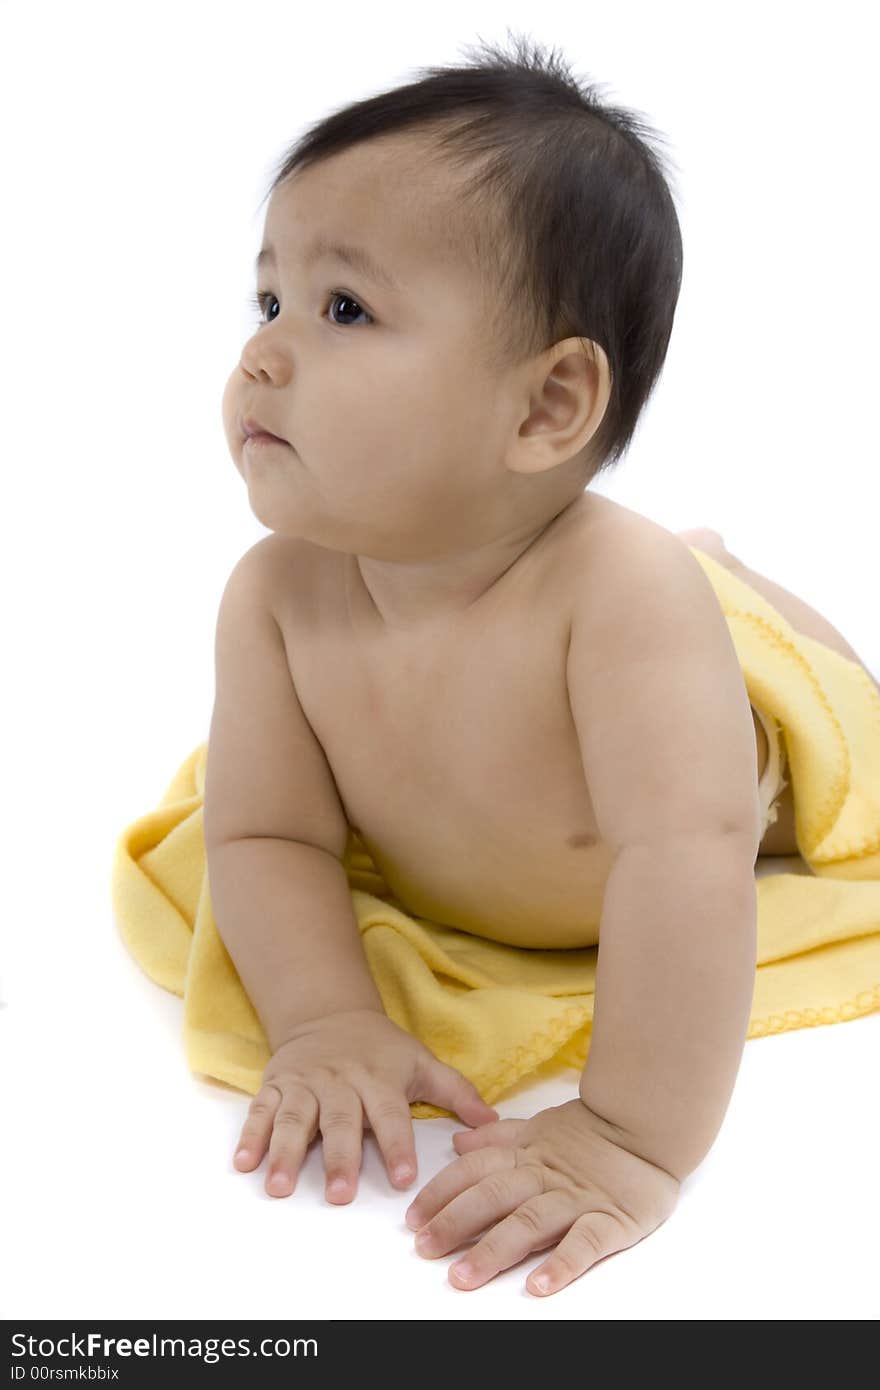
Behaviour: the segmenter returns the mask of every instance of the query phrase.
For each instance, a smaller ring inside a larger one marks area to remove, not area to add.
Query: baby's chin
[[[353,533],[355,528],[347,528],[304,497],[272,495],[271,489],[251,485],[248,488],[248,498],[251,511],[264,527],[276,534],[306,541],[326,549],[356,554],[356,540]]]
[[[267,507],[262,499],[253,499],[250,507],[260,523],[276,534],[303,541],[340,555],[354,556],[393,564],[410,562],[421,553],[426,553],[424,543],[420,546],[418,538],[408,539],[400,532],[391,540],[379,525],[374,532],[362,523],[348,525],[302,508],[287,507],[281,516],[278,509]]]
[[[275,534],[303,540],[328,550],[393,563],[403,563],[431,553],[436,544],[436,527],[430,519],[421,534],[407,533],[405,516],[396,521],[388,515],[387,505],[373,518],[369,517],[367,495],[358,506],[356,516],[346,516],[344,506],[334,513],[329,512],[327,499],[315,491],[309,472],[290,450],[272,465],[270,460],[261,458],[255,466],[243,459],[236,465],[246,484],[250,509],[260,523]],[[348,507],[351,511],[356,505],[348,498]]]

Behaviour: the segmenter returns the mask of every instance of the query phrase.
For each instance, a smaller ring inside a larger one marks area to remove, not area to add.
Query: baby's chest
[[[306,622],[303,601],[282,610],[291,670],[302,707],[322,746],[346,817],[404,911],[513,944],[565,948],[594,944],[610,858],[598,832],[570,703],[566,677],[571,627],[571,565],[560,552],[558,566],[547,561],[515,576],[476,614],[441,627],[442,639],[413,641],[352,620],[332,565],[321,570],[327,585],[316,587]]]
[[[412,835],[417,825],[428,825],[433,836],[439,827],[462,840],[475,833],[509,839],[512,832],[562,838],[584,819],[586,787],[566,689],[563,641],[554,633],[533,636],[497,631],[436,654],[426,651],[337,652],[327,665],[328,679],[314,673],[307,712],[326,752],[350,823],[375,837]]]

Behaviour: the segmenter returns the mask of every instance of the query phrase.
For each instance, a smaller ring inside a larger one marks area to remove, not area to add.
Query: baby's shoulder
[[[631,583],[648,582],[659,566],[661,571],[674,563],[683,545],[675,534],[650,518],[602,495],[586,493],[574,511],[560,548],[565,552],[565,563],[561,568],[571,585],[583,591],[585,582],[589,578],[590,595],[600,602],[609,585],[627,581]]]
[[[309,552],[317,548],[298,537],[291,537],[273,532],[268,534],[254,544],[247,553],[255,567],[259,568],[268,578],[279,581],[293,569],[303,569],[309,562]]]
[[[322,563],[328,553],[318,546],[302,538],[288,536],[273,532],[259,540],[247,553],[249,561],[259,573],[268,602],[276,619],[284,632],[291,623],[302,625],[303,621],[314,615],[321,604],[322,589],[326,587],[326,564]]]
[[[667,619],[680,623],[681,595],[690,600],[695,584],[706,587],[697,562],[679,536],[651,518],[596,494],[591,505],[578,512],[564,544],[565,558],[557,570],[578,635],[595,654],[639,641],[643,623]]]

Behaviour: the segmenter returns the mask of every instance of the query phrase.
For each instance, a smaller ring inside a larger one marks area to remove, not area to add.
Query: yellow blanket
[[[785,739],[800,851],[812,874],[777,873],[758,878],[758,958],[749,1037],[847,1020],[880,1008],[880,696],[863,667],[798,632],[760,595],[701,551],[691,548],[712,583],[728,623],[751,702],[780,721]],[[598,949],[523,950],[405,914],[387,900],[392,895],[353,831],[344,858],[366,956],[388,1016],[471,1080],[489,1104],[538,1067],[583,1067],[589,1046]],[[130,824],[117,841],[111,877],[115,921],[131,954],[155,982],[182,997],[185,1047],[190,1068],[255,1095],[270,1054],[261,1025],[215,926],[205,862],[202,815],[207,742],[181,764],[157,807]],[[415,1102],[410,1111],[420,1119],[451,1113],[426,1102]]]

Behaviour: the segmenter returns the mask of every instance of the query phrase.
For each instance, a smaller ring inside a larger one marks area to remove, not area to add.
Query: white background
[[[220,394],[244,341],[270,171],[302,128],[340,105],[412,78],[423,65],[460,62],[463,45],[516,32],[561,49],[576,71],[606,85],[606,98],[638,108],[672,143],[685,248],[685,276],[666,369],[627,459],[598,489],[675,530],[707,524],[722,531],[732,551],[824,611],[876,673],[880,668],[877,616],[877,133],[871,5],[580,3],[566,9],[453,0],[439,7],[212,3],[29,3],[0,3],[0,113],[5,211],[0,269],[4,488],[3,539],[6,904],[1,986],[4,1093],[2,1310],[4,1318],[233,1317],[727,1319],[863,1318],[877,1315],[877,1056],[880,1016],[749,1041],[723,1131],[661,1230],[544,1301],[523,1289],[538,1254],[471,1294],[452,1288],[445,1275],[452,1258],[419,1259],[402,1216],[416,1190],[453,1157],[451,1119],[416,1122],[420,1175],[407,1196],[392,1190],[369,1132],[358,1199],[344,1208],[325,1203],[319,1140],[292,1199],[268,1198],[259,1173],[236,1174],[230,1160],[249,1098],[187,1072],[181,1038],[182,1004],[144,976],[118,939],[109,909],[109,873],[117,835],[158,801],[177,766],[207,735],[213,697],[213,626],[221,590],[237,557],[262,534],[221,432]],[[577,1093],[572,1077],[528,1084],[498,1103],[501,1116],[526,1115]]]

